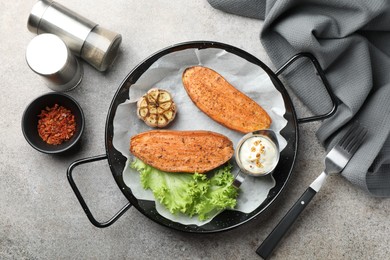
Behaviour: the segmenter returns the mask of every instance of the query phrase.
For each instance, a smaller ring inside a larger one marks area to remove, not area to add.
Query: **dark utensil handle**
[[[301,53],[299,53],[295,55],[291,58],[275,72],[276,76],[278,76],[290,66],[297,60],[301,58],[305,58],[309,59],[314,66],[317,72],[325,87],[326,91],[327,91],[332,103],[332,108],[326,113],[322,115],[318,115],[310,117],[297,119],[298,123],[306,123],[315,121],[325,119],[333,115],[336,111],[338,106],[337,99],[337,98],[333,92],[322,68],[320,64],[313,54],[305,52]]]
[[[309,187],[287,213],[279,223],[263,242],[256,251],[256,253],[265,259],[269,257],[274,249],[301,213],[316,194],[317,193],[313,188]]]
[[[122,216],[132,205],[128,203],[121,209],[111,218],[108,221],[102,222],[97,221],[92,214],[87,205],[75,183],[72,175],[74,168],[80,165],[97,161],[107,159],[107,155],[100,155],[98,156],[97,156],[81,159],[74,162],[68,167],[67,173],[67,177],[70,184],[85,213],[92,224],[97,227],[102,228],[110,226],[112,224]]]

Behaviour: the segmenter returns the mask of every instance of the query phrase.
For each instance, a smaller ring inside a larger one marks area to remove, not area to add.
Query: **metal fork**
[[[330,174],[340,173],[345,167],[360,146],[363,142],[367,134],[367,129],[363,127],[358,123],[354,123],[349,130],[337,144],[330,150],[325,159],[325,169],[317,178],[306,190],[298,200],[287,213],[279,223],[258,248],[255,252],[265,259],[269,257],[272,252],[282,238],[307,205],[320,189],[325,181],[326,177]]]

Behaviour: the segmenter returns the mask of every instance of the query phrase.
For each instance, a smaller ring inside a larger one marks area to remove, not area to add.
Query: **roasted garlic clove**
[[[172,98],[171,94],[167,91],[162,89],[152,88],[143,96],[138,100],[137,105],[137,113],[138,117],[144,121],[148,126],[161,128],[166,126],[175,118],[176,112],[176,106]]]

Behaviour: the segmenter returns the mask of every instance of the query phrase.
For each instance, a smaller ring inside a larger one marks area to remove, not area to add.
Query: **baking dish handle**
[[[313,54],[305,52],[301,53],[299,53],[295,55],[291,58],[275,72],[276,76],[278,76],[297,60],[301,58],[306,58],[310,60],[314,66],[318,74],[318,75],[322,81],[331,100],[332,104],[332,108],[326,113],[322,115],[318,115],[310,117],[297,119],[298,123],[306,123],[320,120],[325,119],[333,115],[336,111],[338,106],[337,99],[333,92],[325,75],[325,73],[321,67],[318,61]]]
[[[109,226],[118,220],[132,205],[133,204],[128,203],[121,209],[110,219],[108,221],[102,222],[97,221],[92,214],[80,192],[75,183],[72,175],[74,168],[80,165],[97,161],[107,159],[107,155],[97,155],[99,156],[90,157],[78,160],[73,162],[68,168],[67,173],[67,177],[70,184],[73,190],[83,209],[91,223],[95,226],[100,228],[104,228]]]

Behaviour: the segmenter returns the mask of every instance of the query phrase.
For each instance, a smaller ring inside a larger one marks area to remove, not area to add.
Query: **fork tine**
[[[339,143],[339,147],[340,147],[349,153],[355,153],[358,148],[363,141],[367,133],[367,129],[359,124],[358,122],[355,122],[350,128]]]
[[[355,137],[359,130],[359,125],[356,123],[354,123],[349,129],[347,132],[339,142],[339,146],[343,148],[345,150],[349,143],[350,145],[351,139],[353,139]]]
[[[360,128],[360,131],[356,137],[352,140],[351,140],[350,144],[346,147],[346,150],[350,153],[355,153],[356,151],[359,147],[363,141],[367,133],[368,132],[366,128],[362,127],[358,127]]]

